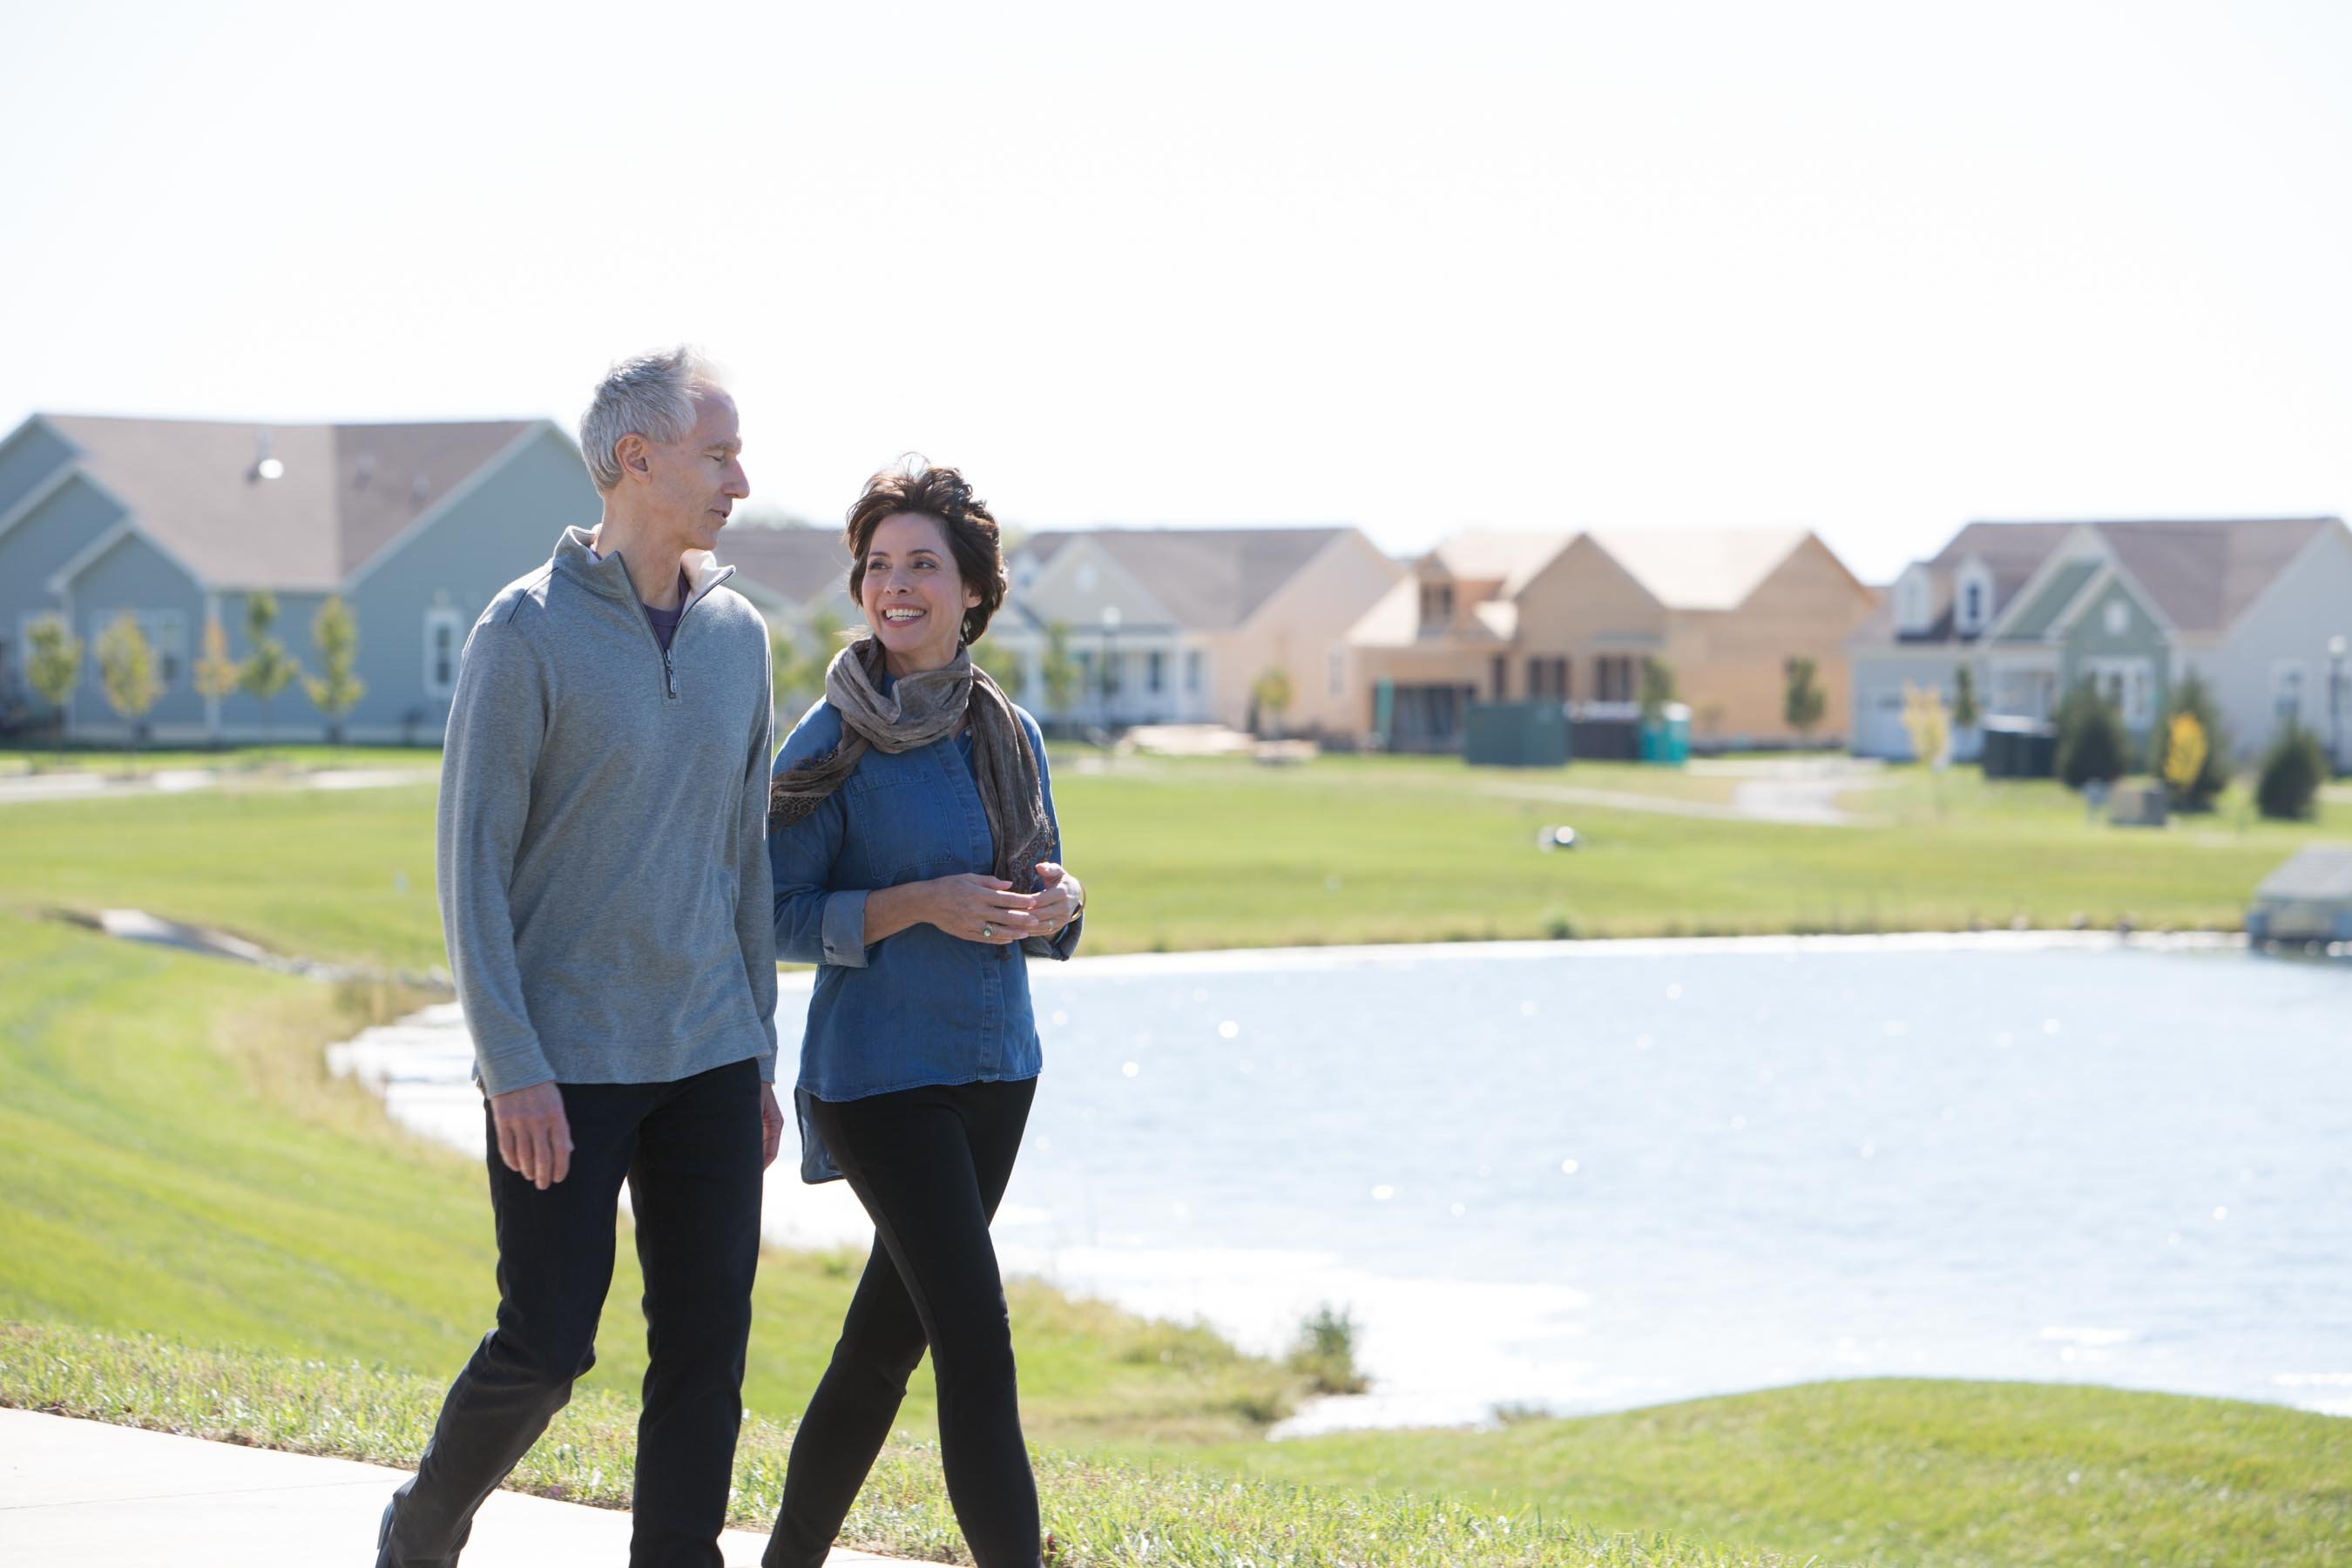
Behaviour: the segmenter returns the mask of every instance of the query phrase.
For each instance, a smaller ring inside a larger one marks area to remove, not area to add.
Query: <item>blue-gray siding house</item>
[[[0,441],[0,719],[38,720],[42,707],[25,679],[34,627],[43,617],[63,617],[84,644],[83,676],[65,710],[69,733],[90,740],[121,737],[128,727],[106,702],[93,652],[99,631],[124,609],[136,615],[156,652],[164,691],[144,721],[155,742],[321,737],[328,725],[297,681],[264,709],[247,694],[205,699],[192,679],[208,621],[222,624],[233,658],[246,656],[246,595],[268,589],[278,602],[278,634],[309,673],[319,669],[311,622],[327,599],[340,595],[356,616],[363,696],[341,726],[352,741],[439,739],[466,631],[497,589],[546,559],[563,525],[593,526],[600,503],[572,439],[548,420],[395,425],[279,426],[36,414]]]

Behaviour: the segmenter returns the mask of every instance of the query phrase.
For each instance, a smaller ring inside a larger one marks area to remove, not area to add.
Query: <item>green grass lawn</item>
[[[1091,952],[1494,938],[1958,929],[1982,924],[2237,928],[2258,880],[2307,840],[2352,841],[2352,801],[2328,799],[2315,823],[2266,823],[2236,805],[2158,831],[2118,830],[2086,819],[2077,799],[2050,782],[1989,784],[1961,770],[1934,784],[1915,768],[1849,798],[1872,826],[1818,827],[1670,816],[1541,798],[1549,787],[1712,793],[1729,782],[1597,763],[1539,772],[1473,770],[1452,759],[1334,756],[1285,768],[1223,760],[1117,759],[1068,750],[1056,755],[1056,794],[1072,865],[1089,886]],[[418,970],[444,962],[432,881],[433,784],[335,793],[266,789],[0,805],[0,904],[24,909],[127,905],[228,929],[283,952]],[[1547,854],[1535,848],[1538,828],[1560,822],[1579,828],[1582,848]]]
[[[239,772],[276,769],[365,768],[411,766],[438,770],[441,755],[439,746],[341,746],[299,742],[279,745],[209,749],[143,749],[136,751],[82,746],[65,748],[24,747],[0,748],[0,777],[34,771],[93,770],[110,772],[190,768],[214,768]]]
[[[1762,1542],[1795,1558],[1892,1564],[1988,1565],[2128,1563],[2282,1565],[2352,1563],[2352,1421],[2268,1405],[2079,1386],[1884,1379],[1820,1384],[1572,1420],[1517,1422],[1493,1433],[1372,1433],[1220,1447],[1196,1458],[1255,1479],[1434,1491],[1614,1530],[1664,1531],[1678,1536]]]

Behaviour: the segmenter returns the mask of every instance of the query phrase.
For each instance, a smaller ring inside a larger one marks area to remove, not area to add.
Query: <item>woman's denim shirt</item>
[[[778,957],[818,965],[802,1045],[798,1090],[834,1102],[921,1086],[1019,1080],[1037,1076],[1043,1064],[1026,975],[1025,952],[1066,960],[1080,939],[1083,915],[1050,942],[1034,936],[1007,946],[966,940],[921,922],[871,945],[863,942],[866,900],[869,890],[961,873],[992,874],[995,847],[977,785],[958,739],[946,739],[898,754],[869,748],[845,783],[800,822],[770,833]],[[837,710],[821,700],[796,725],[775,760],[779,773],[838,745],[844,730]],[[1057,863],[1063,854],[1042,737],[1034,718],[1017,707],[1014,711],[1035,755]],[[835,1174],[803,1114],[803,1176],[814,1182]]]

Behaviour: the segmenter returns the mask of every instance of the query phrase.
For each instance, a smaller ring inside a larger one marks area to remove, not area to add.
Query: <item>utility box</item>
[[[1538,767],[1564,765],[1570,760],[1570,737],[1565,704],[1556,700],[1473,703],[1465,714],[1464,756],[1473,765]]]
[[[1983,721],[1980,762],[1985,778],[2044,778],[2055,776],[2056,730],[2052,724],[2021,718],[1995,716]]]
[[[2110,824],[2120,826],[2165,826],[2168,821],[2168,799],[2167,786],[2161,783],[2118,783],[2110,791],[2107,805]]]

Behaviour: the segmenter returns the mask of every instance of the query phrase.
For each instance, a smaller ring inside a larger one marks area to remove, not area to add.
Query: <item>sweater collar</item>
[[[555,549],[552,562],[556,570],[598,595],[634,606],[640,603],[623,558],[618,552],[597,558],[593,552],[596,539],[595,531],[567,526]],[[734,574],[734,566],[719,564],[712,552],[695,551],[687,552],[680,563],[689,589],[680,606],[680,613]]]

